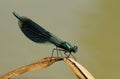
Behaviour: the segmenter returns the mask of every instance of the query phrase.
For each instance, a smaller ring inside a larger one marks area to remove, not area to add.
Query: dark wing
[[[49,41],[51,36],[49,32],[44,29],[37,24],[31,20],[26,18],[23,19],[25,19],[24,22],[19,21],[19,25],[23,33],[31,40],[35,42],[40,43],[48,42]]]
[[[32,20],[25,18],[24,17],[24,22],[19,21],[19,25],[23,33],[31,40],[38,43],[42,43],[49,42],[57,46],[58,48],[60,44],[64,42],[63,41],[54,35],[47,31],[39,25],[32,21]]]

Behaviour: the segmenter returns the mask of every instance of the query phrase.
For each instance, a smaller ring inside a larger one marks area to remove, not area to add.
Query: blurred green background
[[[33,42],[26,38],[20,30],[18,26],[18,22],[16,18],[12,15],[13,10],[21,15],[26,16],[30,18],[48,30],[62,39],[69,42],[73,45],[78,45],[79,49],[79,51],[75,54],[74,55],[79,63],[83,65],[84,67],[88,69],[89,72],[97,79],[120,79],[120,56],[120,8],[120,1],[118,0],[0,0],[0,75],[15,69],[22,66],[29,64],[37,60],[51,55],[51,52],[54,47],[53,45],[49,44],[50,45],[37,44]],[[77,79],[76,77],[66,65],[64,62],[58,62],[46,69],[29,72],[25,74],[15,78],[13,79]]]

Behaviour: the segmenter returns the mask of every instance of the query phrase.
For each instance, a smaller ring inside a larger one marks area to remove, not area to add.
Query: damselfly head
[[[70,50],[75,53],[76,53],[78,49],[78,47],[76,46],[72,46],[74,47]]]

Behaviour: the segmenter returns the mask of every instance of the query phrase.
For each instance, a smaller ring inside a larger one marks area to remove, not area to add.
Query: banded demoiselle
[[[72,52],[75,53],[77,51],[78,47],[77,46],[73,46],[71,45],[67,42],[62,40],[53,34],[49,32],[39,25],[30,19],[25,17],[21,16],[15,12],[13,12],[13,15],[19,20],[18,23],[19,21],[19,26],[21,30],[25,35],[26,36],[31,40],[37,43],[43,43],[48,42],[54,44],[57,48],[61,48],[59,49],[55,49],[57,50],[61,50],[65,52],[63,53],[69,53],[68,58]]]

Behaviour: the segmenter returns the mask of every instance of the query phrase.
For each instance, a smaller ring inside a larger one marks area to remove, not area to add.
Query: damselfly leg
[[[57,56],[58,58],[60,53],[61,57],[63,57],[61,50],[62,52],[63,50],[56,47],[56,49],[55,47],[52,51],[51,57],[53,57],[54,53],[57,53]]]
[[[70,56],[76,60],[76,59],[72,54],[71,52],[66,51],[63,49],[57,48],[57,47],[53,49],[52,52],[51,57],[55,56],[54,55],[55,52],[57,55],[57,57],[64,57],[69,58]],[[63,52],[64,54],[65,55],[62,54]]]

